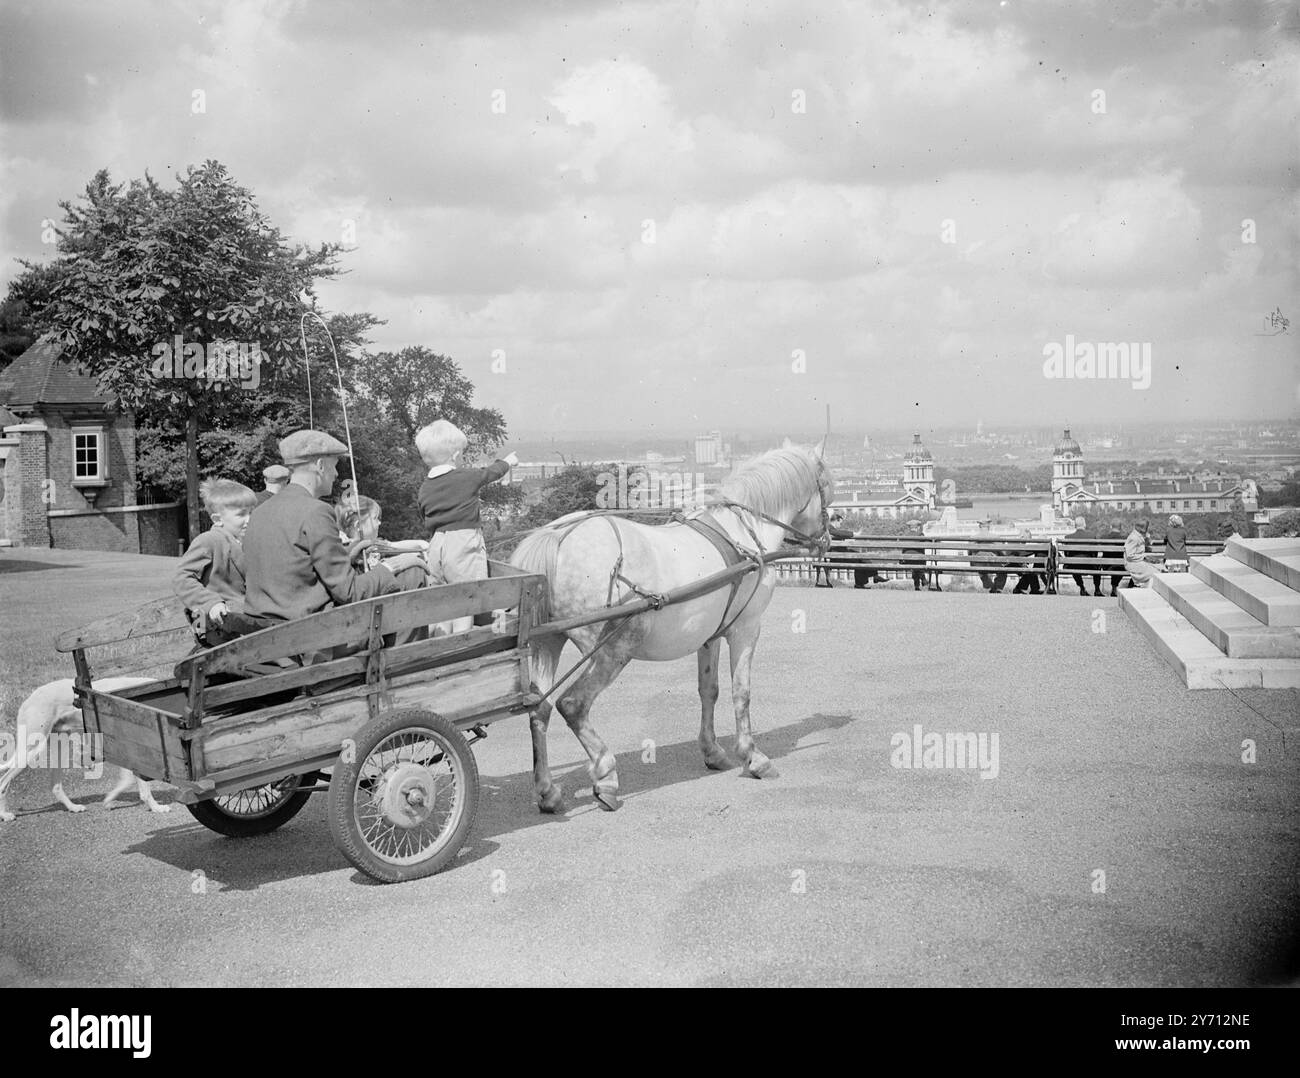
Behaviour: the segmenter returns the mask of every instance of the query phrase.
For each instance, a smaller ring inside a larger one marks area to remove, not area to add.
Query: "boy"
[[[428,471],[417,497],[423,520],[431,538],[426,556],[432,585],[488,578],[487,554],[481,528],[479,490],[488,484],[503,478],[518,461],[513,452],[485,468],[459,469],[457,463],[468,443],[467,436],[449,421],[439,419],[416,433],[415,444]],[[466,630],[472,626],[472,616],[436,626],[435,635]]]
[[[227,613],[243,611],[245,588],[244,556],[241,543],[258,497],[252,490],[232,480],[208,478],[200,486],[200,494],[206,511],[213,521],[212,527],[195,538],[178,565],[173,584],[174,591],[184,604],[198,641],[205,649],[235,638],[221,627]]]

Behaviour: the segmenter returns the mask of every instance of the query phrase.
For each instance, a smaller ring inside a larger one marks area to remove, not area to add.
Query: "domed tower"
[[[913,443],[904,459],[903,485],[905,490],[916,493],[926,499],[927,507],[933,510],[936,500],[936,484],[934,476],[934,463],[930,452],[921,442],[919,433],[914,433]]]
[[[1051,485],[1053,505],[1059,514],[1067,515],[1067,508],[1063,502],[1061,492],[1066,485],[1072,483],[1080,487],[1085,483],[1081,448],[1071,436],[1069,428],[1065,428],[1062,437],[1055,446],[1053,452],[1053,471]]]

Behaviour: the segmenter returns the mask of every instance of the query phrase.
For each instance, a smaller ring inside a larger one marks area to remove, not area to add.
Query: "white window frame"
[[[71,427],[70,431],[72,454],[72,486],[108,486],[110,481],[108,469],[106,432],[103,425],[85,424]],[[96,467],[94,475],[78,476],[78,437],[94,436],[95,440],[95,461]]]

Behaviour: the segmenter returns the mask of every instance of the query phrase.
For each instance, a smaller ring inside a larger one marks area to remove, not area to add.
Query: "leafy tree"
[[[1291,511],[1278,514],[1270,521],[1265,530],[1268,537],[1295,537],[1300,530],[1300,511]]]
[[[606,470],[603,466],[574,464],[567,467],[549,478],[525,513],[521,522],[524,528],[538,527],[569,513],[598,509],[597,495],[605,488],[599,474]]]
[[[313,250],[290,246],[257,207],[250,192],[236,184],[223,165],[211,160],[179,177],[176,191],[166,191],[149,176],[126,185],[112,183],[106,170],[96,174],[78,204],[60,202],[66,218],[58,231],[58,256],[49,267],[48,301],[33,309],[35,327],[63,347],[63,360],[78,363],[129,409],[147,414],[157,423],[185,430],[186,497],[191,536],[198,531],[199,430],[231,405],[227,397],[245,392],[230,379],[213,378],[213,347],[229,342],[259,348],[256,392],[273,392],[278,381],[299,378],[298,317],[313,302],[315,281],[336,275],[337,244]],[[179,339],[189,360],[200,347],[199,361],[176,375],[159,377],[157,361]],[[28,272],[40,272],[34,264],[23,263]]]

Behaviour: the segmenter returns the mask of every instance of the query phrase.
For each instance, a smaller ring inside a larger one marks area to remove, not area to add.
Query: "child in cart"
[[[438,420],[417,432],[415,443],[428,473],[418,492],[418,503],[430,538],[426,555],[432,584],[453,583],[488,578],[488,559],[481,527],[481,506],[479,493],[483,487],[505,477],[518,460],[513,452],[483,468],[459,468],[458,462],[468,444],[467,436],[450,421]],[[473,617],[463,617],[434,626],[434,635],[465,631],[472,627]]]
[[[208,478],[199,487],[205,510],[213,522],[211,528],[195,538],[178,565],[173,582],[174,592],[182,601],[198,642],[204,648],[213,647],[235,637],[222,627],[227,614],[243,611],[245,589],[244,559],[241,541],[247,529],[251,513],[258,501],[254,491],[230,479]]]
[[[349,559],[362,571],[369,571],[386,560],[400,554],[413,552],[423,554],[427,551],[428,543],[422,540],[387,541],[379,538],[379,530],[382,523],[382,507],[373,498],[348,492],[340,501],[335,510],[341,539],[349,545]]]

